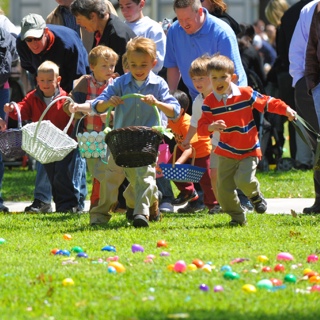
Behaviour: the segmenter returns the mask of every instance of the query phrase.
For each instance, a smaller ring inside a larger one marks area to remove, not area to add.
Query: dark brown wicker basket
[[[110,132],[106,136],[105,141],[108,146],[117,165],[123,167],[129,167],[129,168],[146,166],[155,163],[157,158],[159,144],[163,139],[163,135],[159,132],[149,127],[141,126],[130,126],[128,127],[116,129]]]

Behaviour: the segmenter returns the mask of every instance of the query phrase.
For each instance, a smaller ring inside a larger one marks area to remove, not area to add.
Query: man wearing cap
[[[73,86],[73,80],[80,78],[84,74],[90,73],[87,56],[87,52],[83,45],[79,35],[73,30],[64,26],[52,25],[46,25],[45,21],[42,16],[35,14],[29,14],[21,20],[21,32],[17,39],[17,48],[21,61],[21,66],[35,76],[36,71],[40,64],[46,60],[54,61],[60,68],[60,74],[62,78],[61,82],[61,86],[65,91],[70,92]]]

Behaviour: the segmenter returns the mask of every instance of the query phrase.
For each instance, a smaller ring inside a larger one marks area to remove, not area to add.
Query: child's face
[[[203,75],[201,76],[193,76],[191,77],[193,85],[198,92],[205,95],[206,97],[212,90],[212,86],[210,78],[208,75]]]
[[[214,70],[210,72],[210,77],[213,91],[221,95],[223,94],[227,94],[231,93],[231,83],[233,79],[233,75],[225,71],[220,71]]]
[[[114,73],[115,68],[117,61],[117,60],[111,57],[107,60],[102,57],[99,57],[95,66],[91,65],[90,64],[90,68],[93,73],[96,80],[101,82],[105,81],[111,77]]]
[[[139,4],[138,4],[131,0],[120,0],[118,1],[119,3],[121,12],[127,22],[134,22],[138,20],[142,17],[142,9],[144,6],[145,1],[143,0],[141,0]]]
[[[135,79],[139,81],[143,81],[146,79],[150,72],[156,64],[157,61],[152,59],[151,56],[145,53],[139,52],[133,51],[135,52],[131,52],[128,58],[129,69],[132,75]]]
[[[38,72],[37,78],[37,83],[40,89],[43,93],[45,97],[51,97],[54,95],[55,91],[59,84],[61,80],[61,76],[56,76],[53,71],[49,71],[51,72]]]

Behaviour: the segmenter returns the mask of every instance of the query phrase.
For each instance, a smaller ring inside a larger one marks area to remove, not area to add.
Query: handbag
[[[171,156],[169,145],[165,143],[163,143],[159,145],[158,154],[158,158],[156,166],[156,178],[160,178],[163,177],[162,169],[161,169],[159,165],[162,163],[168,164],[167,163]]]

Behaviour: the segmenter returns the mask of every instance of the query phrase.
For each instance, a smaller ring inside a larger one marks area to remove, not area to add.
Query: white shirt
[[[318,0],[314,0],[302,8],[299,19],[297,23],[290,43],[289,52],[289,59],[290,63],[289,68],[289,72],[293,79],[292,85],[294,88],[296,84],[303,76],[304,78],[305,66],[306,50],[308,41],[311,22],[314,12],[316,6],[319,2]]]

